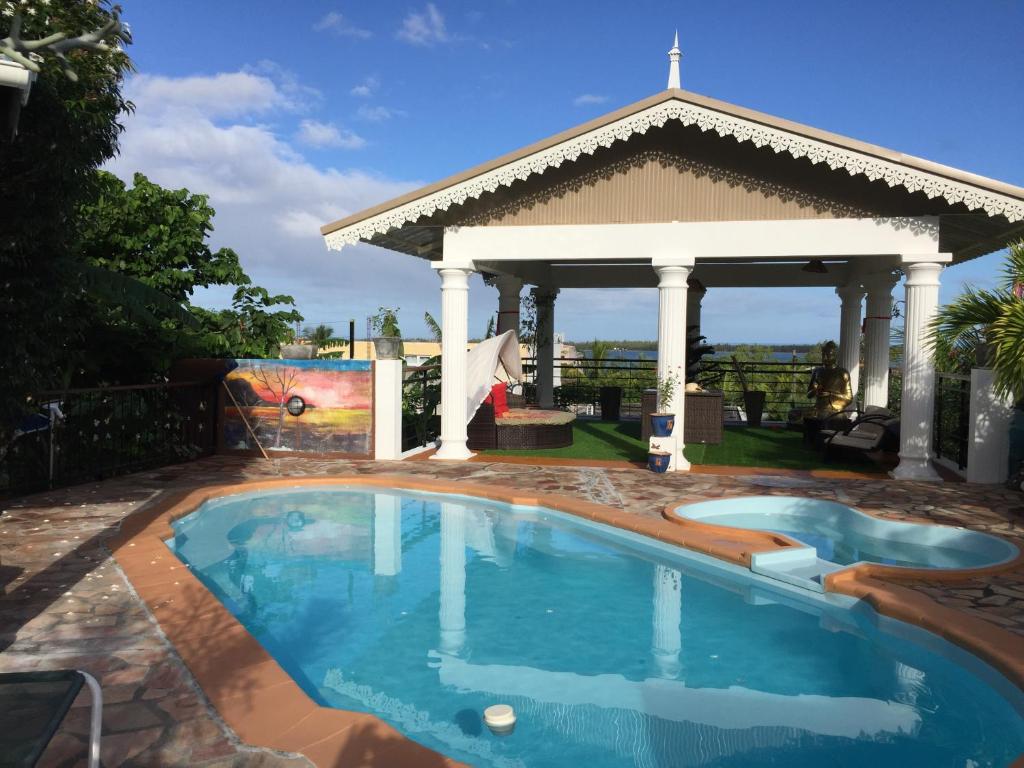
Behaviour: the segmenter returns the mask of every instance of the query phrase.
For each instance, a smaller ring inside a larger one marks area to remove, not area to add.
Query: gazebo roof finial
[[[676,30],[672,49],[668,53],[670,66],[667,89],[677,89],[681,88],[679,66],[679,62],[681,58],[681,51],[678,44],[678,30]]]

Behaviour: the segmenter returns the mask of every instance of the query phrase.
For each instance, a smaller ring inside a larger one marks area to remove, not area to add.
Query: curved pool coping
[[[374,715],[318,706],[228,610],[164,543],[174,535],[170,523],[195,511],[208,500],[263,490],[279,490],[307,486],[360,486],[470,496],[514,505],[546,507],[749,567],[752,553],[802,545],[782,535],[699,523],[675,516],[676,503],[664,508],[661,520],[578,499],[511,488],[396,474],[289,478],[206,486],[187,491],[170,492],[124,519],[109,545],[115,559],[219,715],[242,741],[253,746],[302,755],[318,766],[333,766],[355,754],[387,766],[463,766],[412,740]],[[921,627],[980,657],[1024,691],[1024,640],[980,618],[940,604],[911,589],[880,580],[890,575],[865,564],[838,572],[826,580],[826,590],[865,600],[879,613]],[[990,568],[955,572],[960,578],[995,571]],[[1019,565],[1024,555],[994,570],[1008,570]],[[925,578],[935,581],[936,570],[924,570]],[[1024,767],[1024,756],[1013,763],[1014,768]]]

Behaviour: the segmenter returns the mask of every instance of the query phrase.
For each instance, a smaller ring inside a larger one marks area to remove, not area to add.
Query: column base
[[[445,441],[442,439],[441,445],[435,453],[428,458],[439,460],[464,461],[469,459],[476,455],[467,448],[465,441]]]
[[[909,480],[941,483],[943,480],[931,464],[929,459],[901,457],[898,466],[889,472],[890,477],[899,480]]]

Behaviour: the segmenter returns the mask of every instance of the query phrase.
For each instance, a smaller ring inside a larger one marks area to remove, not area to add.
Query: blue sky
[[[439,313],[438,279],[422,261],[367,246],[327,253],[316,230],[320,224],[499,155],[663,89],[672,31],[679,28],[683,88],[1024,186],[1024,50],[1014,38],[1024,26],[1024,2],[746,2],[693,4],[650,2],[381,2],[371,3],[235,1],[158,3],[122,0],[136,43],[129,49],[139,71],[127,87],[137,106],[111,169],[127,178],[138,169],[159,183],[207,193],[218,212],[213,242],[235,248],[254,280],[274,291],[291,293],[309,322],[357,320],[358,329],[379,304],[399,306],[405,335],[423,334],[422,313]],[[709,292],[704,309],[704,331],[713,341],[808,342],[838,335],[838,299],[829,290],[720,290]],[[656,291],[566,291],[559,299],[555,326],[572,339],[656,336]],[[941,296],[948,301],[965,282],[990,284],[998,277],[998,254],[947,270]],[[481,333],[496,304],[496,292],[476,280],[471,289],[471,335]],[[213,291],[197,298],[209,306],[225,302],[225,293]]]

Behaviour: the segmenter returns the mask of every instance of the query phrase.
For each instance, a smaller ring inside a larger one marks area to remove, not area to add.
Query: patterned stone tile
[[[275,477],[353,474],[402,474],[503,485],[590,500],[642,516],[659,517],[665,505],[743,495],[794,495],[838,501],[886,518],[958,525],[1004,536],[1024,547],[1024,496],[1008,490],[955,484],[936,485],[871,479],[825,479],[808,473],[655,475],[639,469],[537,466],[496,462],[456,463],[425,461],[395,462],[218,457],[8,501],[0,519],[0,671],[69,667],[87,669],[101,681],[105,695],[104,766],[267,767],[309,765],[304,758],[250,749],[224,726],[111,557],[105,543],[125,517],[159,494],[201,486]],[[1024,572],[1016,571],[950,584],[922,580],[909,585],[935,600],[1024,636]],[[41,763],[62,768],[84,764],[89,700],[81,697]]]

